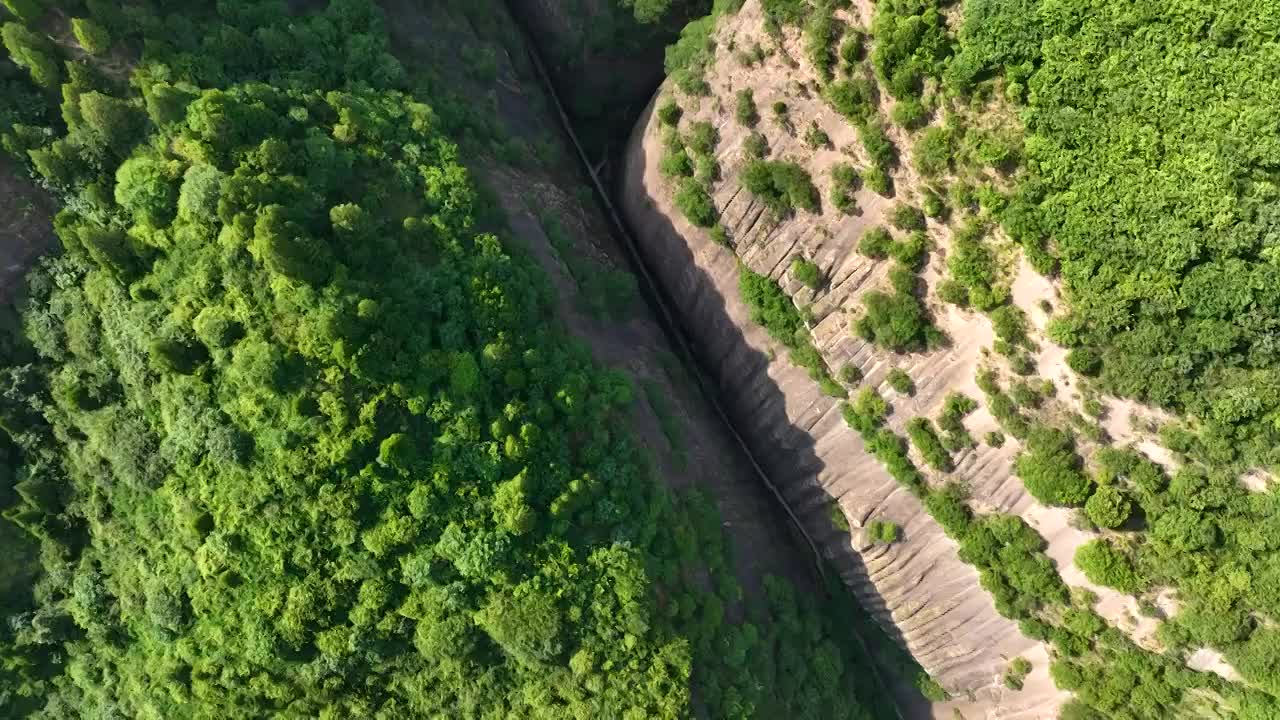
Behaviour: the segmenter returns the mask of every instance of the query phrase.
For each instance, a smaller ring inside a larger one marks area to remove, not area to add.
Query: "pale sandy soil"
[[[1202,648],[1193,652],[1188,658],[1187,665],[1194,670],[1214,673],[1230,681],[1237,682],[1242,680],[1241,675],[1225,661],[1222,654],[1210,648]]]

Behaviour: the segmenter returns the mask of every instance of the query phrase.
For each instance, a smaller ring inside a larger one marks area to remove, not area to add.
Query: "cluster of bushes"
[[[889,404],[871,387],[865,385],[850,403],[846,403],[841,409],[845,422],[860,434],[868,451],[879,460],[898,483],[918,497],[922,498],[929,492],[924,478],[908,457],[905,441],[889,429],[882,426],[890,410]]]
[[[1036,611],[1065,601],[1068,593],[1053,563],[1044,552],[1045,543],[1038,533],[1019,518],[1005,515],[993,515],[976,518],[968,507],[962,490],[953,483],[931,489],[907,455],[905,442],[882,425],[890,407],[872,388],[865,387],[842,409],[846,422],[861,435],[867,448],[902,486],[921,499],[930,515],[961,547],[961,559],[979,568],[984,588],[991,592],[999,611],[1008,617],[1031,618]],[[925,426],[933,440],[924,441],[946,455],[932,429]],[[919,433],[920,423],[911,424]]]
[[[690,122],[687,136],[680,133],[679,122],[683,114],[675,100],[668,100],[659,106],[658,113],[662,133],[663,153],[659,161],[660,172],[675,182],[674,202],[678,210],[694,225],[723,233],[718,226],[719,213],[710,194],[713,183],[720,179],[720,168],[714,152],[719,139],[717,130],[707,121]]]
[[[838,42],[843,30],[843,24],[834,17],[834,5],[829,2],[822,2],[814,9],[804,27],[804,48],[806,56],[813,65],[821,82],[826,83],[832,81],[837,60],[836,52]]]
[[[834,109],[857,127],[863,147],[871,162],[871,166],[863,170],[863,180],[870,189],[884,196],[892,195],[892,185],[889,172],[897,161],[896,149],[877,119],[876,86],[872,80],[859,74],[830,83],[823,89],[823,96]]]
[[[847,393],[841,385],[833,379],[820,353],[814,345],[803,319],[795,305],[778,284],[767,276],[756,273],[744,265],[739,265],[739,289],[742,298],[750,310],[752,321],[762,326],[773,339],[789,349],[792,362],[807,369],[811,378],[819,383],[824,393],[834,397],[845,397]]]
[[[915,231],[911,233],[903,240],[896,240],[888,230],[881,225],[867,231],[859,240],[858,251],[865,256],[874,259],[892,258],[901,266],[909,270],[918,267],[923,259],[927,246],[927,237],[923,232]]]
[[[991,368],[981,368],[976,377],[977,384],[986,397],[989,411],[1005,431],[1015,439],[1024,440],[1031,431],[1031,424],[1020,410],[1018,405],[1000,386],[998,374]]]
[[[1008,668],[1003,678],[1003,681],[1006,687],[1012,690],[1022,690],[1026,676],[1032,671],[1032,664],[1026,658],[1020,657],[1016,657],[1011,660]]]
[[[896,523],[886,520],[876,519],[868,523],[866,527],[866,536],[873,542],[885,544],[891,544],[895,542],[900,538],[901,532],[901,528]]]
[[[826,280],[817,264],[806,258],[798,256],[792,259],[790,270],[792,277],[811,289],[816,290],[823,286]]]
[[[852,214],[857,211],[857,203],[854,195],[861,181],[860,177],[856,169],[847,163],[836,163],[831,170],[831,177],[832,185],[829,198],[831,203],[836,209],[845,214]]]
[[[983,585],[992,595],[1001,614],[1018,619],[1030,618],[1038,610],[1066,602],[1069,592],[1058,574],[1055,564],[1044,552],[1045,542],[1040,535],[1020,518],[1010,515],[997,514],[984,517],[973,523],[962,537],[957,538],[961,545],[961,558],[979,568]]]
[[[823,95],[826,100],[837,112],[856,125],[861,125],[874,119],[877,110],[876,99],[876,86],[872,80],[859,74],[855,74],[851,77],[830,83],[824,88]]]
[[[973,446],[973,439],[963,423],[963,419],[978,407],[977,401],[961,393],[951,392],[946,397],[936,423],[942,432],[942,444],[949,452],[955,452]]]
[[[1033,425],[1024,441],[1024,449],[1015,460],[1015,471],[1034,498],[1048,505],[1075,506],[1082,505],[1089,497],[1094,485],[1083,470],[1083,460],[1075,451],[1073,439],[1064,431],[1038,423]]]
[[[908,373],[899,368],[892,368],[888,373],[886,377],[886,381],[892,389],[901,394],[910,395],[914,393],[915,389],[914,382]]]
[[[795,162],[783,161],[753,160],[742,170],[741,181],[744,187],[767,206],[777,217],[784,217],[798,209],[814,212],[819,211],[819,194],[808,172]]]
[[[1201,425],[1198,459],[1219,467],[1231,462],[1268,467],[1280,459],[1280,429],[1270,420],[1280,406],[1280,395],[1257,381],[1280,366],[1267,329],[1277,321],[1276,268],[1263,241],[1275,224],[1270,218],[1271,194],[1246,181],[1268,163],[1253,152],[1217,152],[1225,144],[1238,148],[1270,146],[1276,140],[1276,128],[1264,123],[1234,121],[1273,106],[1277,96],[1262,70],[1271,51],[1270,34],[1244,21],[1236,8],[1216,7],[1207,20],[1143,14],[1162,5],[1147,0],[1098,9],[1089,30],[1029,19],[1015,6],[992,6],[966,13],[963,35],[964,76],[970,85],[992,69],[1026,90],[1027,173],[1001,217],[1010,235],[1026,247],[1042,247],[1052,238],[1054,255],[1072,260],[1060,267],[1078,329],[1071,346],[1095,351],[1102,363],[1090,363],[1105,390],[1195,415]],[[1080,74],[1085,50],[1101,58],[1123,52],[1134,61],[1092,77]],[[1132,146],[1145,126],[1155,130],[1141,141],[1171,146],[1167,156],[1141,154],[1129,162],[1121,148]],[[1099,118],[1082,129],[1061,121],[1067,115]],[[1164,168],[1184,163],[1190,170],[1171,177]],[[1231,208],[1211,223],[1214,208]],[[1078,11],[1086,3],[1070,2],[1067,11]],[[1062,51],[1042,55],[1045,46]]]
[[[949,472],[952,468],[952,458],[935,431],[933,425],[928,418],[918,417],[908,422],[907,427],[908,436],[919,451],[927,464],[931,467],[941,472]]]
[[[893,294],[874,289],[863,296],[863,315],[854,322],[853,330],[859,337],[896,352],[909,352],[935,348],[945,343],[945,336],[929,322],[928,314],[917,293],[917,280],[914,270],[922,262],[927,245],[927,239],[922,231],[917,230],[901,241],[895,240],[886,228],[876,227],[866,232],[859,242],[859,252],[873,259],[894,258],[897,264],[889,271]]]
[[[818,125],[816,121],[812,121],[806,131],[804,137],[805,144],[812,150],[816,150],[824,148],[830,148],[832,145],[829,135]]]
[[[873,44],[871,60],[877,74],[892,95],[899,100],[919,98],[923,90],[923,83],[926,77],[939,77],[952,51],[952,42],[946,27],[946,23],[936,0],[890,0],[877,3],[871,29]]]
[[[991,249],[982,240],[988,229],[980,220],[972,219],[954,232],[947,263],[948,277],[939,285],[938,294],[943,301],[965,307],[972,307],[980,311],[989,312],[1008,302],[1010,290],[1000,280],[1000,265]]]
[[[912,352],[930,350],[944,345],[947,337],[930,322],[927,311],[919,299],[911,292],[896,288],[892,294],[877,290],[868,291],[863,297],[862,315],[854,323],[853,330],[859,337],[878,346],[897,352]],[[914,278],[907,269],[908,276]]]

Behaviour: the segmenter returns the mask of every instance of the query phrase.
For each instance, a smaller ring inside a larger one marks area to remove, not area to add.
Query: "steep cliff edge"
[[[887,221],[893,202],[864,187],[855,194],[860,213],[846,218],[829,207],[819,214],[801,212],[779,223],[739,180],[752,130],[733,120],[734,94],[750,88],[762,114],[776,101],[785,102],[790,128],[764,120],[757,124],[775,158],[802,160],[827,198],[829,167],[851,155],[837,150],[858,144],[854,128],[804,86],[804,75],[787,66],[782,52],[756,67],[744,67],[728,51],[720,50],[706,72],[712,95],[687,102],[682,125],[709,121],[718,137],[715,154],[723,179],[714,183],[712,197],[732,250],[686,220],[673,201],[672,183],[658,168],[664,151],[661,124],[651,106],[638,124],[627,153],[618,195],[646,256],[677,305],[736,422],[814,535],[818,536],[861,601],[909,648],[922,665],[952,692],[975,698],[954,704],[969,716],[1046,718],[1065,697],[1048,680],[1045,648],[1021,635],[1016,623],[999,615],[973,568],[958,559],[957,548],[912,495],[902,490],[841,418],[840,401],[825,394],[752,319],[739,293],[739,263],[778,281],[799,304],[810,306],[813,340],[831,369],[858,366],[865,383],[889,392],[886,377],[891,368],[905,369],[917,385],[914,396],[890,394],[895,410],[890,426],[901,429],[913,415],[935,415],[951,390],[978,396],[971,380],[994,334],[985,317],[935,307],[935,321],[949,332],[950,348],[905,356],[883,352],[848,331],[848,312],[867,290],[886,285],[887,266],[854,251],[865,230]],[[1008,444],[1002,449],[983,447],[958,455],[954,475],[968,481],[973,497],[993,509],[1021,513],[1031,501],[1010,468],[1014,451]],[[723,17],[716,33],[719,48],[771,45],[758,3],[748,2],[736,15]],[[1010,657],[1029,657],[1035,670],[1019,693],[998,685]],[[858,530],[877,518],[901,524],[902,540],[889,545],[869,543]],[[790,266],[797,255],[817,263],[827,281],[816,293],[791,276]],[[806,148],[799,134],[812,121],[830,138],[823,149]],[[833,527],[828,506],[834,499],[855,528],[852,536]],[[916,185],[908,169],[893,171],[901,199]],[[966,423],[975,436],[995,426],[979,412]],[[941,263],[936,254],[922,275],[926,283],[936,283]],[[948,229],[930,222],[934,242],[945,248]]]

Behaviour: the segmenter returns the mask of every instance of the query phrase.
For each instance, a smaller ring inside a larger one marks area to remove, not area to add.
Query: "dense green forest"
[[[0,530],[7,556],[0,568],[0,710],[6,717],[717,717],[882,717],[892,707],[850,625],[869,625],[847,601],[766,576],[762,593],[747,595],[735,576],[716,506],[699,491],[669,491],[626,429],[635,390],[625,375],[599,366],[556,322],[550,286],[508,231],[449,136],[464,106],[450,100],[446,118],[391,51],[380,11],[366,0],[339,0],[300,16],[273,0],[206,3],[5,0],[4,62],[0,62],[0,136],[63,203],[53,224],[62,248],[32,270],[20,309],[5,316],[0,381],[0,500],[10,505]]]
[[[1210,461],[1274,465],[1280,458],[1280,359],[1275,340],[1280,321],[1280,271],[1277,250],[1280,151],[1272,112],[1280,98],[1280,80],[1273,71],[1280,63],[1280,5],[1242,0],[1155,2],[993,2],[968,1],[958,55],[947,78],[963,89],[993,70],[1003,73],[1025,91],[1027,177],[1019,184],[1004,224],[1016,238],[1050,241],[1070,295],[1071,314],[1059,320],[1055,340],[1096,352],[1103,387],[1193,415],[1203,427],[1196,451]]]

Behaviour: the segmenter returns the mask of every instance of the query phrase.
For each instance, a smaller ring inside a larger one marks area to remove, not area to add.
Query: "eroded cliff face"
[[[862,187],[855,195],[860,214],[844,215],[829,206],[830,169],[837,161],[867,165],[854,128],[818,96],[802,59],[797,70],[785,57],[803,58],[794,32],[784,38],[783,49],[754,67],[744,67],[728,48],[771,47],[758,1],[749,0],[738,14],[722,18],[715,36],[719,50],[705,77],[712,88],[710,97],[681,99],[684,129],[693,121],[709,121],[719,132],[715,153],[722,175],[711,194],[732,247],[723,246],[686,220],[672,201],[672,184],[658,169],[663,147],[660,124],[651,107],[639,121],[627,152],[617,196],[648,260],[678,308],[739,429],[860,600],[957,699],[934,707],[939,718],[959,709],[966,717],[1051,718],[1066,697],[1047,677],[1047,649],[1022,635],[1016,623],[998,614],[976,571],[959,559],[956,546],[910,493],[901,488],[842,420],[839,401],[826,395],[752,319],[738,289],[740,263],[777,281],[797,304],[810,308],[812,339],[833,371],[852,363],[895,407],[888,424],[899,433],[913,416],[936,417],[948,392],[982,398],[972,379],[995,335],[987,318],[929,300],[935,323],[950,336],[951,346],[932,352],[897,355],[875,348],[850,332],[850,319],[868,289],[887,289],[889,262],[871,260],[855,250],[867,228],[889,224],[887,214],[897,200],[910,200],[920,180],[902,166],[892,172],[898,196],[891,200]],[[824,209],[780,221],[739,182],[747,160],[743,145],[751,131],[734,119],[734,96],[750,88],[763,117],[776,100],[787,102],[791,131],[765,117],[756,128],[769,141],[770,158],[797,161],[809,171],[824,200]],[[967,482],[975,510],[1017,513],[1047,536],[1060,567],[1069,567],[1072,547],[1054,540],[1069,531],[1064,513],[1037,505],[1010,470],[1018,446],[1011,442],[997,448],[981,445],[956,455],[953,473],[928,473],[934,486],[949,478]],[[950,235],[948,227],[930,221],[928,231],[936,248],[920,277],[929,289],[937,285]],[[903,539],[890,545],[867,542],[860,529],[873,519],[890,519],[903,527]],[[789,267],[797,255],[817,262],[828,282],[816,292],[790,276]],[[1021,691],[1008,691],[1000,682],[1009,660],[1017,655],[1031,660],[1034,670]],[[894,393],[884,380],[892,367],[907,371],[917,387],[914,397]],[[966,427],[976,439],[999,426],[984,408],[966,418]],[[830,146],[811,149],[800,137],[812,121],[830,137]],[[828,511],[834,500],[853,526],[852,534],[833,528]],[[851,24],[869,25],[870,5],[851,9]],[[890,132],[904,156],[911,142],[902,132]]]

